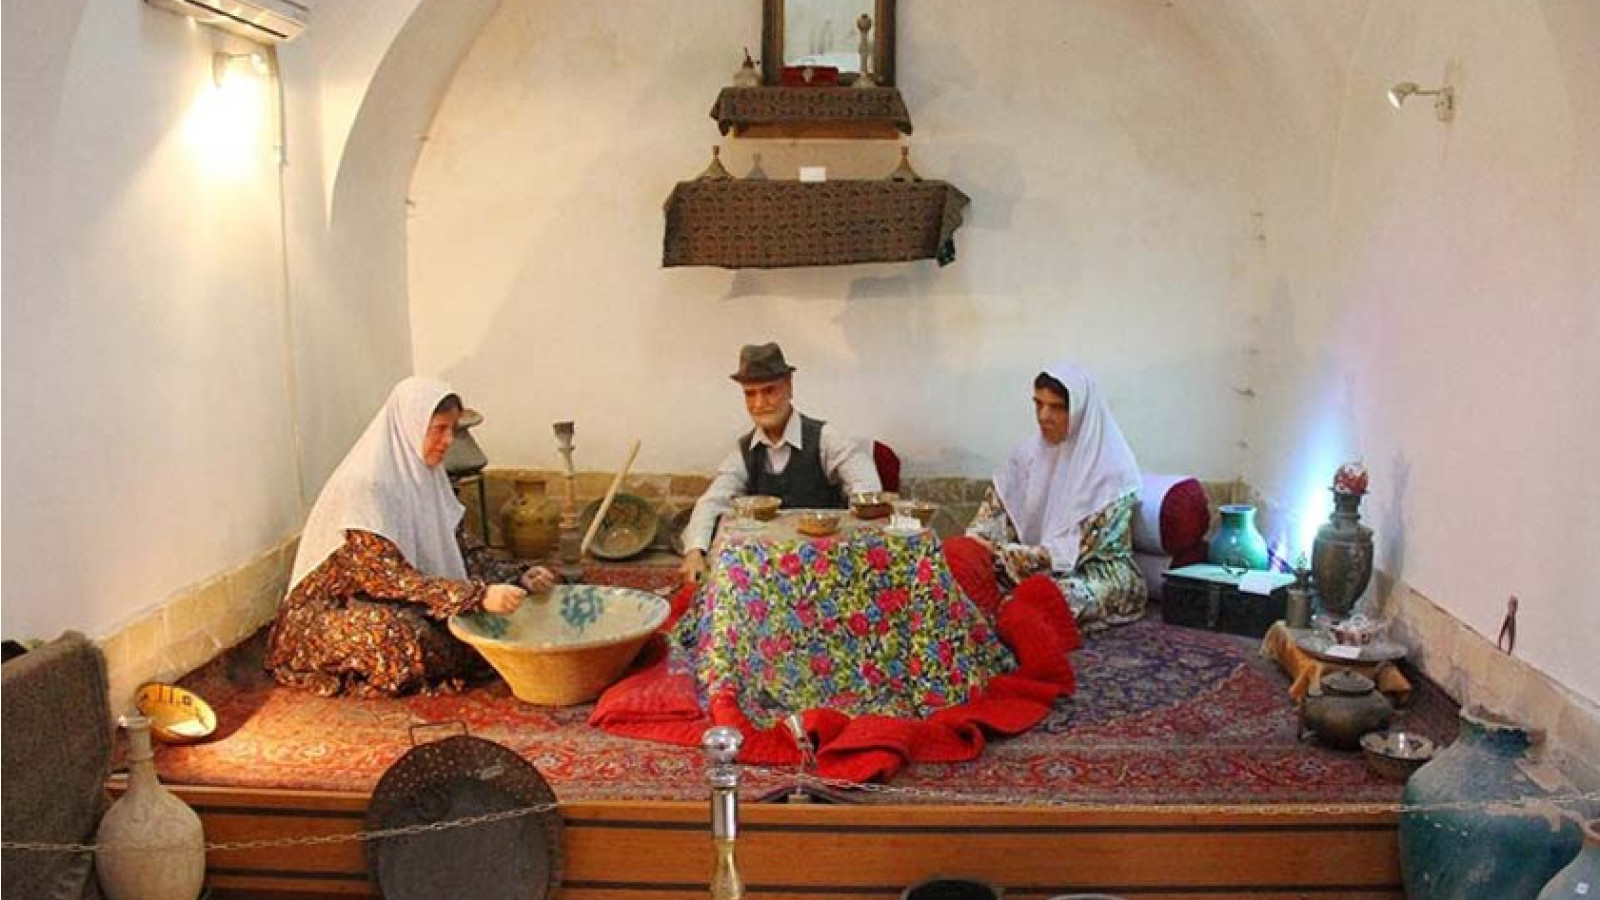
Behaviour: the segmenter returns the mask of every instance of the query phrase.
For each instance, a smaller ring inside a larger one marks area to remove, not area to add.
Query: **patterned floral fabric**
[[[1132,516],[1138,500],[1138,493],[1128,493],[1091,516],[1084,526],[1077,566],[1071,573],[1052,573],[1052,578],[1068,600],[1081,629],[1088,631],[1138,620],[1144,615],[1148,601],[1147,585],[1132,557]],[[991,485],[967,533],[991,541],[997,549],[995,562],[997,574],[1008,589],[1027,576],[1050,570],[1051,561],[1048,550],[1018,543],[1016,531]]]
[[[993,676],[1016,665],[989,622],[954,583],[935,535],[894,536],[872,529],[841,537],[789,540],[732,538],[721,545],[705,587],[671,636],[679,664],[689,666],[707,695],[731,694],[751,721],[764,726],[792,712],[826,707],[850,714],[919,718],[948,706],[963,703]]]
[[[527,566],[499,557],[457,529],[470,579],[462,581],[424,575],[413,567],[390,540],[366,531],[347,531],[345,544],[304,577],[283,601],[273,625],[265,665],[281,684],[302,688],[324,696],[344,694],[366,697],[396,695],[417,690],[458,690],[466,679],[490,672],[476,652],[450,635],[444,621],[454,614],[480,610],[487,581],[515,581]]]

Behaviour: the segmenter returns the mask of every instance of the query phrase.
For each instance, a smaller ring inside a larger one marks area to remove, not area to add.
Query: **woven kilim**
[[[893,88],[775,87],[737,88],[728,87],[721,91],[710,112],[724,135],[736,127],[801,122],[887,122],[906,135],[913,133],[908,111],[898,90]]]
[[[787,181],[708,180],[679,183],[665,204],[664,266],[715,266],[727,268],[773,268],[937,259],[942,266],[954,260],[954,232],[961,225],[969,197],[943,181],[900,182],[851,180],[810,183]]]

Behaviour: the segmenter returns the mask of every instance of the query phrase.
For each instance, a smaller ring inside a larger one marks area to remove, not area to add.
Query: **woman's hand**
[[[680,567],[680,575],[684,584],[699,584],[707,574],[708,568],[703,550],[691,549],[684,554],[683,562]]]
[[[516,585],[496,584],[487,586],[483,601],[483,606],[486,611],[502,615],[507,615],[516,611],[526,596],[526,592]]]
[[[556,584],[557,578],[553,572],[547,568],[536,566],[530,568],[523,573],[519,580],[520,585],[530,593],[535,594],[547,591]]]

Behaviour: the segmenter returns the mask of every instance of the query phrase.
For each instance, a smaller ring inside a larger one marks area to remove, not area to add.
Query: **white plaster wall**
[[[286,267],[295,353],[292,370],[304,469],[300,490],[307,507],[394,384],[413,371],[406,280],[406,191],[426,128],[461,56],[494,5],[496,0],[384,0],[372,3],[319,5],[310,28],[296,41],[281,48],[288,117],[284,198],[286,225]]]
[[[8,637],[51,637],[66,627],[101,636],[157,604],[172,591],[250,559],[298,528],[294,452],[286,390],[279,210],[271,96],[222,96],[212,82],[212,51],[247,49],[241,43],[133,1],[7,3],[4,32],[4,507],[3,630]]]
[[[706,111],[761,28],[757,2],[573,5],[548,0],[506,0],[464,62],[440,109],[413,179],[409,254],[411,319],[417,369],[446,375],[488,417],[478,436],[496,465],[554,465],[551,421],[577,419],[580,464],[601,469],[619,463],[633,437],[644,438],[639,470],[710,470],[747,422],[729,373],[744,342],[777,339],[798,367],[797,403],[852,433],[890,441],[914,472],[986,474],[1031,424],[1030,377],[1052,358],[1076,357],[1098,373],[1145,467],[1228,477],[1242,467],[1250,315],[1264,300],[1249,158],[1240,139],[1242,104],[1209,42],[1171,7],[1148,4],[918,1],[900,9],[900,82],[914,120],[913,161],[925,176],[947,178],[973,197],[954,262],[763,271],[661,268],[662,203],[676,182],[700,172],[719,136]],[[895,167],[894,143],[724,141],[723,159],[742,175],[756,151],[773,177],[793,178],[800,163],[826,164],[833,177],[880,177]]]
[[[1262,381],[1279,387],[1264,396],[1250,475],[1276,502],[1305,511],[1299,531],[1307,538],[1325,512],[1325,487],[1334,464],[1361,456],[1372,471],[1373,493],[1364,505],[1365,520],[1377,530],[1379,565],[1493,641],[1510,594],[1521,597],[1517,653],[1592,702],[1600,695],[1600,667],[1593,662],[1594,637],[1599,634],[1600,496],[1593,469],[1600,421],[1600,111],[1600,6],[1587,0],[1489,0],[1470,4],[1432,1],[1372,6],[1353,54],[1331,147],[1325,227],[1281,222],[1288,244],[1325,236],[1321,250],[1293,258],[1269,313],[1278,340],[1263,344]],[[1425,97],[1392,111],[1383,92],[1398,80],[1434,86],[1447,79],[1460,91],[1457,120],[1440,124]]]

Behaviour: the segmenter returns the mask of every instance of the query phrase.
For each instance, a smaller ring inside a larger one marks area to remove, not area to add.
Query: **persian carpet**
[[[1072,801],[1103,803],[1188,803],[1393,802],[1401,788],[1368,772],[1359,753],[1330,750],[1301,739],[1286,677],[1257,653],[1257,641],[1162,624],[1154,618],[1086,636],[1084,647],[1073,655],[1077,694],[1057,700],[1039,725],[1015,737],[991,739],[979,757],[963,763],[917,764],[894,775],[888,786],[915,792],[859,795],[863,801],[967,804]],[[366,792],[413,744],[463,730],[514,749],[539,768],[561,800],[703,800],[706,794],[701,753],[697,749],[623,738],[586,725],[594,705],[549,709],[524,705],[498,680],[458,694],[374,700],[322,698],[277,686],[261,668],[265,630],[180,682],[212,703],[220,721],[217,735],[202,744],[158,748],[159,776],[167,783]],[[1454,736],[1454,706],[1438,688],[1419,675],[1412,706],[1397,712],[1395,724],[1445,742]],[[749,772],[743,792],[760,797],[790,783],[782,771]],[[672,574],[639,568],[604,580],[647,588],[669,585]]]

